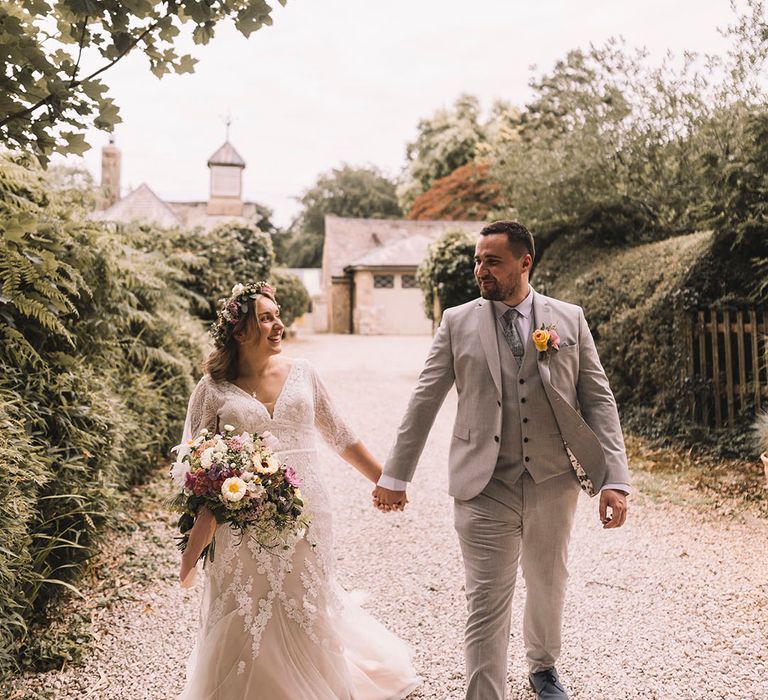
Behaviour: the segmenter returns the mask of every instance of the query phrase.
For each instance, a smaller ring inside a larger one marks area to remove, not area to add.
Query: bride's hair
[[[263,296],[277,303],[274,294],[271,289],[262,287],[259,291],[246,299],[248,311],[235,323],[230,325],[229,331],[221,340],[216,342],[214,348],[203,361],[202,368],[203,372],[209,374],[214,381],[231,381],[237,378],[238,374],[239,344],[235,336],[243,331],[250,332],[252,328],[258,339],[259,331],[257,320],[257,311],[258,297]]]

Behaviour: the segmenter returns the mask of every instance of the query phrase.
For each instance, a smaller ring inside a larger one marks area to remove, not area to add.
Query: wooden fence
[[[689,415],[697,423],[716,428],[735,427],[738,417],[747,412],[752,416],[762,408],[768,408],[768,310],[753,308],[701,309],[687,317],[684,327],[687,347],[687,374],[692,388],[689,398]]]

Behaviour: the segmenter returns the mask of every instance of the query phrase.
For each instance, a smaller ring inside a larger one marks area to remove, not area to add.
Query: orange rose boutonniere
[[[540,354],[540,358],[547,354],[550,350],[559,351],[560,339],[556,331],[555,323],[547,326],[542,325],[540,329],[535,330],[532,336],[533,341],[536,348]]]

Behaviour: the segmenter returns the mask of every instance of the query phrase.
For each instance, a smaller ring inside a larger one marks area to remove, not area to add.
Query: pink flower
[[[234,324],[239,320],[240,316],[240,306],[237,302],[233,300],[227,304],[226,308],[230,316],[230,322]]]
[[[549,330],[550,336],[551,345],[555,350],[559,349],[560,338],[554,328]]]
[[[244,446],[243,440],[241,436],[233,436],[226,441],[227,447],[231,450],[235,452],[241,452]]]
[[[285,478],[288,483],[293,487],[297,487],[301,485],[301,481],[294,469],[288,466],[285,471]]]

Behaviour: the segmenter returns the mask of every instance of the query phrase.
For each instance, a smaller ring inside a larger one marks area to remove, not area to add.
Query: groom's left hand
[[[600,492],[599,514],[604,529],[609,529],[621,527],[626,521],[628,509],[626,495],[622,491],[606,489]],[[607,512],[610,508],[610,514]]]

